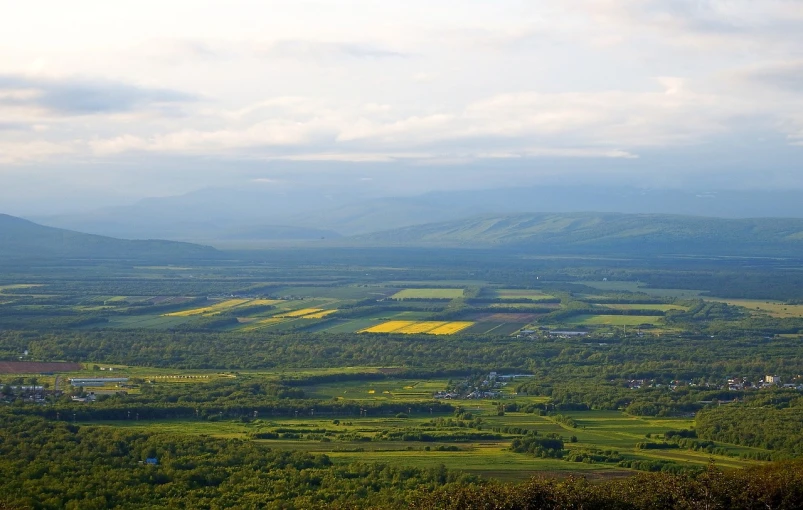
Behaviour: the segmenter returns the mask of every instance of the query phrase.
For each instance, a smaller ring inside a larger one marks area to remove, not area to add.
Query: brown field
[[[80,363],[66,362],[0,362],[0,373],[11,374],[32,374],[37,373],[66,372],[79,371],[83,368]]]
[[[494,314],[482,314],[477,316],[474,320],[481,322],[496,322],[505,323],[509,322],[518,323],[529,323],[534,321],[539,314],[517,313],[496,313]]]

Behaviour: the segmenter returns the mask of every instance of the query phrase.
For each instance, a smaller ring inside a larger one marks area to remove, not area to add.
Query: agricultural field
[[[474,322],[468,321],[453,321],[449,322],[429,321],[389,321],[358,331],[360,333],[388,333],[411,334],[449,335],[457,333],[474,325]]]
[[[262,442],[275,449],[323,453],[331,456],[335,462],[377,461],[412,467],[436,467],[441,464],[450,469],[502,480],[524,480],[539,472],[581,472],[597,477],[625,476],[633,472],[615,464],[570,462],[562,459],[540,458],[511,451],[510,444],[515,435],[493,431],[505,427],[536,431],[541,435],[553,433],[562,436],[569,451],[600,450],[615,451],[628,460],[669,460],[684,465],[705,466],[711,461],[725,469],[745,467],[757,463],[737,457],[746,451],[744,447],[722,444],[726,451],[737,456],[727,456],[682,449],[664,450],[642,450],[635,447],[649,435],[658,439],[667,430],[687,429],[693,426],[693,420],[682,418],[644,418],[629,416],[619,411],[585,411],[567,412],[564,416],[574,420],[574,426],[565,425],[552,417],[516,412],[497,415],[495,403],[486,401],[464,401],[462,408],[482,423],[479,428],[453,427],[432,427],[452,417],[425,413],[406,415],[400,417],[360,415],[321,416],[317,412],[293,417],[270,415],[249,422],[226,420],[214,421],[200,420],[112,421],[87,422],[92,425],[252,440]],[[368,403],[388,401],[419,401],[443,386],[443,381],[400,380],[320,385],[305,389],[317,398],[326,399],[336,398]],[[402,440],[393,434],[400,431],[411,433],[418,429],[445,434],[442,440],[423,441],[414,439]],[[477,440],[451,440],[448,435],[481,432],[497,436]],[[272,439],[250,439],[275,430],[281,431]],[[322,442],[323,431],[330,440]],[[567,441],[570,436],[577,439],[573,442]]]
[[[641,282],[633,281],[578,281],[573,283],[575,283],[601,290],[601,291],[614,292],[622,291],[643,293],[652,296],[686,299],[697,298],[705,291],[699,290],[676,289],[666,288],[652,288]],[[592,296],[595,297],[603,297],[601,296]]]
[[[93,324],[83,327],[86,329],[109,328],[116,329],[135,329],[139,328],[152,329],[168,329],[185,324],[193,320],[193,316],[152,315],[151,315],[134,315],[130,316],[113,316],[108,318],[108,322],[104,323]]]
[[[336,310],[327,310],[316,308],[304,308],[276,315],[276,317],[287,318],[306,318],[311,319],[322,318],[332,313],[336,312]]]
[[[0,374],[34,374],[64,372],[72,372],[82,370],[83,366],[79,363],[61,362],[31,362],[23,361],[13,362],[0,361]]]
[[[565,321],[566,324],[591,326],[638,326],[643,324],[658,325],[663,324],[663,318],[659,316],[623,315],[607,315],[600,314],[596,315],[580,315],[570,318]]]
[[[500,299],[529,299],[535,301],[551,299],[554,299],[555,296],[548,294],[538,290],[524,289],[488,289],[487,292],[488,297]]]
[[[687,310],[687,307],[673,304],[596,304],[593,306],[617,310],[652,310],[665,312],[671,310]]]
[[[390,296],[391,299],[401,300],[406,299],[453,299],[463,297],[464,293],[463,289],[443,288],[415,288],[413,289],[404,289]]]
[[[6,285],[0,285],[0,293],[3,293],[8,290],[30,289],[31,288],[41,287],[43,284],[8,284]]]
[[[526,327],[527,324],[516,322],[511,323],[487,322],[477,322],[471,327],[463,331],[468,334],[479,335],[489,334],[494,335],[511,335]]]
[[[803,318],[803,304],[788,304],[781,302],[775,301],[740,299],[704,298],[708,301],[713,301],[722,302],[731,305],[745,308],[755,314],[764,314],[778,318]]]
[[[318,286],[299,286],[295,287],[284,287],[271,291],[270,294],[283,299],[292,298],[330,298],[338,300],[360,300],[374,298],[378,300],[397,293],[399,289],[391,287],[369,286],[330,286],[326,287]]]
[[[223,312],[252,301],[248,299],[226,299],[207,306],[193,309],[168,313],[164,316],[183,317],[201,315],[210,315]]]

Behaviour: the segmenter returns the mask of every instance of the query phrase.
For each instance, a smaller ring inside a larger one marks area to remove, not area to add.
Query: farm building
[[[72,378],[69,383],[73,386],[92,387],[99,386],[103,386],[107,384],[115,384],[124,383],[128,382],[128,378]]]

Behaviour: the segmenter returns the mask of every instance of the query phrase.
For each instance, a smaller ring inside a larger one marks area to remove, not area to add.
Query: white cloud
[[[803,2],[784,0],[596,0],[468,2],[453,0],[394,3],[363,0],[305,2],[276,1],[211,5],[143,0],[135,10],[121,10],[101,1],[77,6],[52,1],[36,7],[21,3],[12,15],[0,18],[0,136],[1,164],[121,161],[141,153],[153,158],[211,156],[232,162],[232,169],[243,160],[319,163],[377,163],[458,164],[526,161],[530,158],[627,160],[654,150],[673,150],[664,167],[699,146],[733,139],[732,151],[750,151],[737,137],[747,128],[764,138],[784,140],[790,145],[803,143],[803,41]]]

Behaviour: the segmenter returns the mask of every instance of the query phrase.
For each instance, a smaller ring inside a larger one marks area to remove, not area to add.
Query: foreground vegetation
[[[800,274],[791,260],[628,260],[502,257],[481,252],[270,252],[264,262],[245,257],[177,266],[77,260],[58,265],[18,261],[4,265],[0,283],[0,437],[0,500],[12,508],[266,507],[271,508],[357,507],[402,508],[697,508],[793,508],[800,503],[800,480],[785,471],[800,468],[803,353]],[[69,385],[71,378],[121,378],[94,386]],[[741,494],[733,487],[752,482]],[[549,480],[529,480],[538,472]]]

